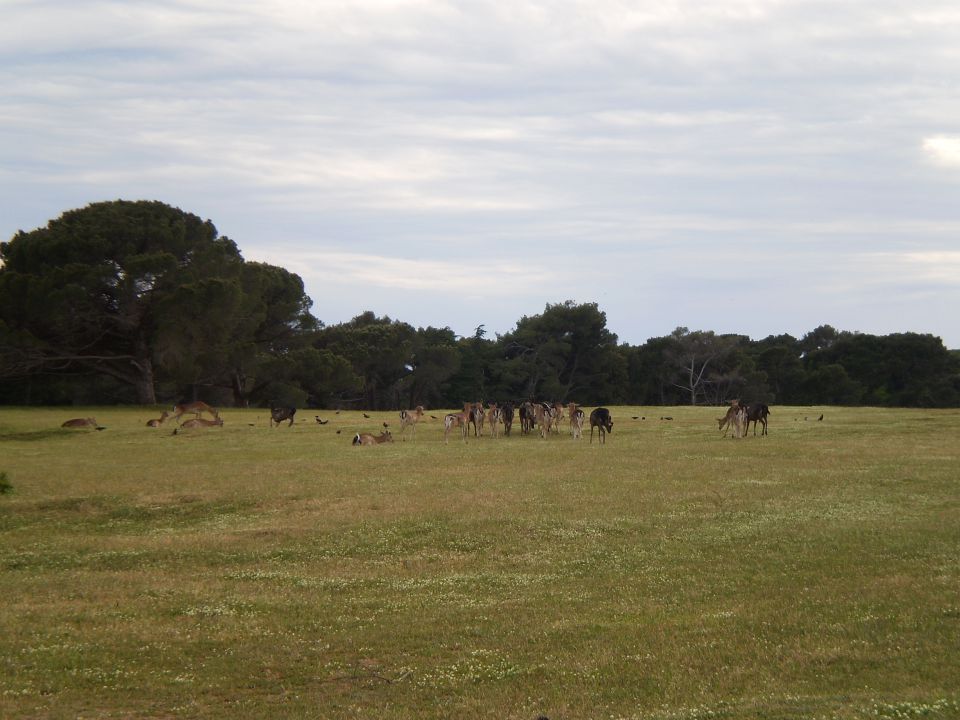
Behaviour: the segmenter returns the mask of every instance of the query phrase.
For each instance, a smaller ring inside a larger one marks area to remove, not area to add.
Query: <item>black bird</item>
[[[632,416],[632,419],[636,420],[639,419],[639,416]]]
[[[825,415],[821,414],[818,419],[818,421],[822,421],[824,416]]]
[[[341,434],[341,430],[337,430],[336,433],[337,434]]]
[[[366,413],[363,413],[364,418],[370,419],[368,418],[372,417]]]
[[[430,415],[431,419],[435,419],[434,420],[438,419],[437,416]]]
[[[326,425],[329,421],[327,420],[322,420],[319,416],[315,416],[316,422],[321,425]]]
[[[336,413],[335,414],[339,415],[340,413],[340,411],[338,410],[334,412]]]
[[[388,428],[389,427],[389,423],[387,422],[383,422],[382,424],[384,428]]]

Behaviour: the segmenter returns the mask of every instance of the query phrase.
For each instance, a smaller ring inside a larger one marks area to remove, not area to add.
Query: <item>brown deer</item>
[[[459,413],[452,413],[444,416],[444,443],[447,444],[449,435],[453,427],[460,427],[463,441],[466,442],[469,428],[470,416],[470,410],[465,407],[465,410]]]
[[[468,422],[473,424],[475,433],[475,437],[479,437],[483,435],[485,418],[485,414],[482,401],[473,403],[464,403],[464,412],[468,414]]]
[[[725,415],[718,419],[718,429],[723,431],[723,437],[726,437],[728,432],[732,429],[734,438],[742,438],[745,434],[744,426],[746,415],[746,408],[740,404],[739,400],[732,400],[728,409]]]
[[[353,439],[352,444],[356,446],[369,446],[381,444],[387,442],[393,442],[393,437],[389,430],[387,430],[382,432],[379,436],[375,436],[369,433],[357,433]]]
[[[424,410],[423,405],[419,405],[413,410],[400,410],[401,432],[401,437],[405,442],[405,432],[408,427],[412,428],[412,437],[415,439],[417,423],[423,418]]]
[[[218,417],[216,419],[210,420],[199,418],[194,418],[184,421],[178,428],[173,431],[174,436],[181,430],[188,429],[223,426],[223,420]]]
[[[192,401],[194,402],[180,403],[174,406],[171,415],[174,420],[179,420],[179,418],[185,414],[193,413],[198,420],[203,412],[209,413],[213,418],[218,419],[219,415],[217,409],[202,401]]]
[[[571,404],[570,417],[570,423],[572,435],[574,439],[582,439],[582,432],[585,415],[584,411],[573,404]]]
[[[151,427],[153,428],[160,427],[171,414],[167,411],[163,411],[163,412],[160,418],[148,420],[146,424],[147,427]]]
[[[551,431],[554,416],[552,408],[543,403],[537,403],[534,407],[534,412],[535,422],[540,429],[540,435],[542,439]]]

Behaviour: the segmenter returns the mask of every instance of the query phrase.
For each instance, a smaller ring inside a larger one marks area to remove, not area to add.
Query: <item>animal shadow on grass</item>
[[[64,438],[76,436],[76,433],[70,432],[60,428],[51,428],[47,429],[31,431],[13,431],[0,429],[0,442],[7,441],[16,441],[23,442],[48,440],[48,439],[57,437]]]

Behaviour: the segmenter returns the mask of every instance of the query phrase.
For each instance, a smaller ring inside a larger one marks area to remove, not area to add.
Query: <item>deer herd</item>
[[[448,444],[451,432],[458,428],[461,441],[467,442],[469,435],[479,439],[488,431],[492,439],[511,435],[515,415],[519,417],[521,434],[531,434],[536,430],[542,439],[561,432],[561,427],[565,420],[573,439],[582,439],[585,420],[589,418],[591,444],[596,429],[599,444],[605,444],[607,436],[613,432],[613,421],[609,408],[597,407],[587,416],[577,403],[551,403],[528,400],[520,403],[507,402],[501,406],[496,403],[465,402],[462,411],[445,414],[442,419],[444,444]],[[735,439],[745,437],[752,421],[756,437],[758,423],[761,427],[760,436],[767,436],[769,407],[762,403],[743,404],[738,400],[732,400],[724,416],[716,419],[724,438],[730,431]],[[180,423],[172,434],[177,435],[182,430],[224,426],[217,409],[202,401],[180,403],[145,424],[156,429],[169,420],[176,422],[186,415],[192,416]],[[400,410],[400,438],[405,441],[408,431],[412,440],[416,438],[417,426],[425,419],[425,408],[419,404],[414,410]],[[383,430],[379,435],[363,432],[356,433],[351,440],[354,446],[373,446],[394,441],[390,430]],[[275,407],[270,409],[270,428],[287,421],[289,427],[293,425],[296,407]],[[61,427],[104,430],[93,417],[68,419]],[[317,416],[317,422],[322,425],[327,423]],[[390,423],[383,422],[384,429]]]

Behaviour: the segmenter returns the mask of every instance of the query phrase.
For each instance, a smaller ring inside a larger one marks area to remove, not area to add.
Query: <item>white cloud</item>
[[[960,137],[940,136],[927,138],[923,142],[923,148],[930,157],[939,164],[955,167],[960,167]]]
[[[958,266],[950,248],[960,230],[953,177],[917,170],[925,162],[960,167],[960,137],[941,124],[960,115],[960,53],[956,41],[960,13],[946,0],[841,0],[818,4],[802,0],[662,0],[581,0],[453,3],[437,0],[247,1],[6,0],[0,34],[0,219],[0,237],[37,226],[71,207],[115,197],[161,199],[212,219],[249,256],[290,267],[318,294],[335,285],[341,304],[363,310],[371,287],[391,294],[437,289],[451,299],[433,311],[459,314],[461,276],[511,277],[509,292],[523,294],[526,312],[572,296],[620,304],[610,317],[702,327],[731,273],[747,271],[770,287],[762,305],[729,317],[776,333],[784,316],[814,326],[831,320],[828,306],[813,312],[810,288],[828,288],[830,300],[870,317],[880,312],[872,294],[901,280],[943,286]],[[959,321],[944,317],[942,332],[960,346]],[[511,326],[521,311],[506,300],[502,312],[515,313],[490,327]],[[927,318],[923,307],[901,302],[903,317]],[[642,341],[643,325],[613,330]],[[518,266],[545,281],[531,284],[516,275]]]

